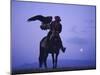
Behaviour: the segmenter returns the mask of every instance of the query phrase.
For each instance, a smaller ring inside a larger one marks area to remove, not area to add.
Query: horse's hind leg
[[[39,59],[39,67],[41,68],[43,63],[43,59],[40,54]]]
[[[40,49],[39,60],[39,66],[41,69],[43,62],[43,61],[44,55],[43,57],[44,53],[42,51],[43,49],[40,44]]]

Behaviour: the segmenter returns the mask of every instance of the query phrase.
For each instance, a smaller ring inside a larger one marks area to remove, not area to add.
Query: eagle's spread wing
[[[45,17],[41,15],[37,15],[35,16],[34,16],[28,19],[29,23],[30,21],[34,21],[38,20],[43,23],[46,24],[51,22],[52,21],[52,17],[49,16]]]
[[[34,21],[38,20],[42,22],[44,22],[45,18],[45,17],[41,15],[37,15],[35,16],[34,16],[28,19],[28,21]]]

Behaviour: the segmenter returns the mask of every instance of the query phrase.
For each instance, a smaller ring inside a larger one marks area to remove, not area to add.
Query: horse
[[[52,57],[53,68],[57,68],[57,65],[59,52],[61,48],[61,41],[59,40],[59,36],[57,36],[55,35],[52,39],[48,41],[48,36],[43,37],[43,38],[40,42],[40,47],[39,60],[39,66],[41,69],[42,65],[46,66],[44,67],[47,68],[47,58],[49,53],[50,55],[51,53]],[[46,27],[45,26],[45,28],[46,28]],[[48,27],[47,26],[47,28],[48,28]],[[64,52],[64,51],[63,50],[63,52]]]
[[[40,42],[40,47],[39,60],[39,67],[41,68],[44,63],[45,68],[47,68],[47,59],[49,53],[50,55],[51,53],[52,57],[53,68],[57,68],[57,64],[59,52],[61,48],[61,43],[60,39],[59,41],[60,37],[59,35],[55,35],[51,40],[48,40],[48,36],[43,37],[43,38]],[[52,21],[52,16],[45,16],[41,15],[37,15],[32,17],[31,17],[27,20],[28,22],[35,21],[37,20],[41,22],[40,28],[43,30],[48,30],[49,29],[50,31],[50,24]],[[64,52],[66,51],[61,50]]]

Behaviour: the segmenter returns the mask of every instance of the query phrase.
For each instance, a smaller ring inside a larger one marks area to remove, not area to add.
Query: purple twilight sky
[[[48,31],[44,31],[40,29],[40,24],[42,24],[38,21],[31,22],[27,22],[27,19],[31,17],[36,15],[53,16],[60,16],[62,21],[61,22],[63,29],[62,27],[62,31],[60,35],[62,39],[63,43],[63,45],[67,48],[65,53],[62,53],[62,51],[59,55],[59,59],[63,59],[78,60],[95,60],[95,31],[96,25],[95,20],[96,14],[96,10],[95,6],[74,5],[66,4],[55,4],[45,3],[27,2],[20,2],[12,1],[12,22],[11,29],[13,30],[11,31],[12,37],[11,42],[12,60],[12,64],[20,65],[24,63],[38,62],[39,50],[39,43],[41,39],[45,36],[46,36]],[[51,59],[50,54],[48,58],[49,59]]]

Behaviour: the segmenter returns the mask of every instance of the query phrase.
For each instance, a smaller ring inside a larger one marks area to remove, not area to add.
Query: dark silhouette
[[[55,16],[55,21],[53,21],[50,25],[50,30],[47,36],[48,36],[48,43],[51,39],[52,41],[53,36],[54,37],[58,38],[61,44],[61,48],[64,53],[65,49],[64,47],[63,47],[61,39],[59,34],[60,34],[62,30],[62,26],[60,22],[61,20],[59,16]]]
[[[40,15],[36,15],[38,16],[34,16],[28,19],[29,23],[30,21],[34,21],[39,20],[41,23],[40,28],[43,30],[49,29],[49,24],[50,24],[52,20],[52,16],[45,16],[47,17]]]
[[[65,48],[63,47],[61,39],[59,35],[61,33],[62,29],[62,25],[60,23],[61,20],[59,16],[55,16],[55,21],[52,21],[52,17],[51,16],[45,17],[44,17],[40,15],[36,16],[33,17],[28,19],[28,21],[33,21],[38,20],[42,22],[41,27],[42,31],[43,30],[49,29],[50,30],[47,36],[44,37],[40,42],[40,47],[39,62],[39,67],[42,67],[43,63],[46,69],[47,67],[47,61],[46,63],[48,55],[49,54],[53,55],[52,56],[53,68],[57,68],[57,62],[60,48],[63,52],[65,52]]]

